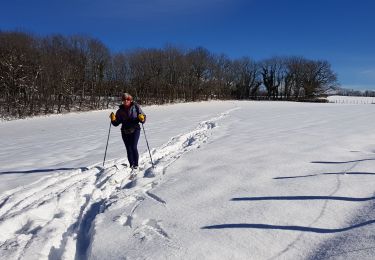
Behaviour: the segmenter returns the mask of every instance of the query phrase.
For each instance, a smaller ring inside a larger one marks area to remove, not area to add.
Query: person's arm
[[[119,114],[119,110],[118,112],[117,110],[116,115],[112,112],[110,115],[111,122],[113,126],[117,127],[121,122]]]
[[[146,120],[146,116],[143,112],[139,105],[137,103],[138,109],[138,116],[137,116],[140,123],[144,124]]]

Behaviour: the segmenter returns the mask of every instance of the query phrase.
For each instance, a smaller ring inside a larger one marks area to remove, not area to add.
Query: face
[[[123,103],[125,106],[129,106],[131,103],[131,99],[128,98],[128,99],[123,100]]]

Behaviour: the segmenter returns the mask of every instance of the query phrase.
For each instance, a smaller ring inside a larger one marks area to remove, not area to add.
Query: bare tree
[[[209,78],[209,65],[211,61],[211,55],[207,49],[200,47],[192,50],[187,53],[186,56],[187,65],[189,66],[188,77],[188,85],[190,92],[190,100],[194,101],[199,100],[201,96],[205,94],[205,86]]]
[[[108,108],[112,104],[117,103],[119,94],[125,91],[133,93],[139,102],[147,104],[159,104],[177,101],[193,101],[217,98],[224,99],[242,99],[257,98],[260,94],[272,99],[300,99],[313,98],[332,88],[338,89],[337,77],[327,61],[315,61],[300,57],[270,58],[259,63],[248,57],[232,60],[223,54],[217,55],[202,47],[186,50],[169,45],[163,48],[139,49],[113,54],[101,41],[84,36],[70,36],[54,35],[39,37],[20,32],[0,32],[0,112],[2,117],[8,116],[21,117],[43,113],[61,113],[65,111]]]
[[[38,97],[38,88],[37,84],[40,77],[41,69],[39,62],[39,54],[36,46],[36,42],[32,36],[27,34],[15,32],[1,33],[0,38],[0,70],[1,100],[3,113],[20,117],[34,114],[35,106],[35,101],[34,99]]]
[[[283,79],[283,69],[284,63],[282,59],[277,57],[276,57],[269,59],[262,62],[261,69],[261,74],[263,79],[263,83],[267,91],[267,95],[269,99],[275,99],[279,98],[279,87],[281,86]]]
[[[337,81],[337,77],[335,73],[331,69],[330,64],[326,61],[310,61],[305,63],[305,70],[304,85],[305,95],[308,97],[312,97],[317,96],[332,88],[336,87],[338,85]]]
[[[257,91],[262,82],[260,78],[260,74],[259,65],[247,57],[242,58],[242,59],[234,61],[233,66],[234,71],[233,72],[236,76],[235,87],[236,85],[236,97],[239,99],[243,99],[256,98]]]

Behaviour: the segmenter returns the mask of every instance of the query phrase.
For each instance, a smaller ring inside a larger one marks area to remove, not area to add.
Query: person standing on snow
[[[116,127],[120,124],[122,124],[121,129],[122,138],[126,148],[129,164],[132,169],[137,169],[138,165],[139,155],[137,147],[140,134],[140,128],[139,123],[145,124],[146,117],[139,105],[134,102],[132,96],[125,92],[122,96],[122,100],[123,104],[119,106],[119,108],[115,114],[112,112],[110,115],[112,125]]]

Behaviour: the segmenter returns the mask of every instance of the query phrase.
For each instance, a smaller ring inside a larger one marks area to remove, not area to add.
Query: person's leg
[[[131,137],[130,148],[132,151],[134,166],[137,166],[138,168],[139,155],[137,147],[140,135],[140,129],[136,129],[134,133],[130,134],[132,135]]]
[[[126,134],[122,133],[122,138],[126,148],[128,161],[131,168],[132,167],[135,165],[135,162],[132,147],[132,134]]]

